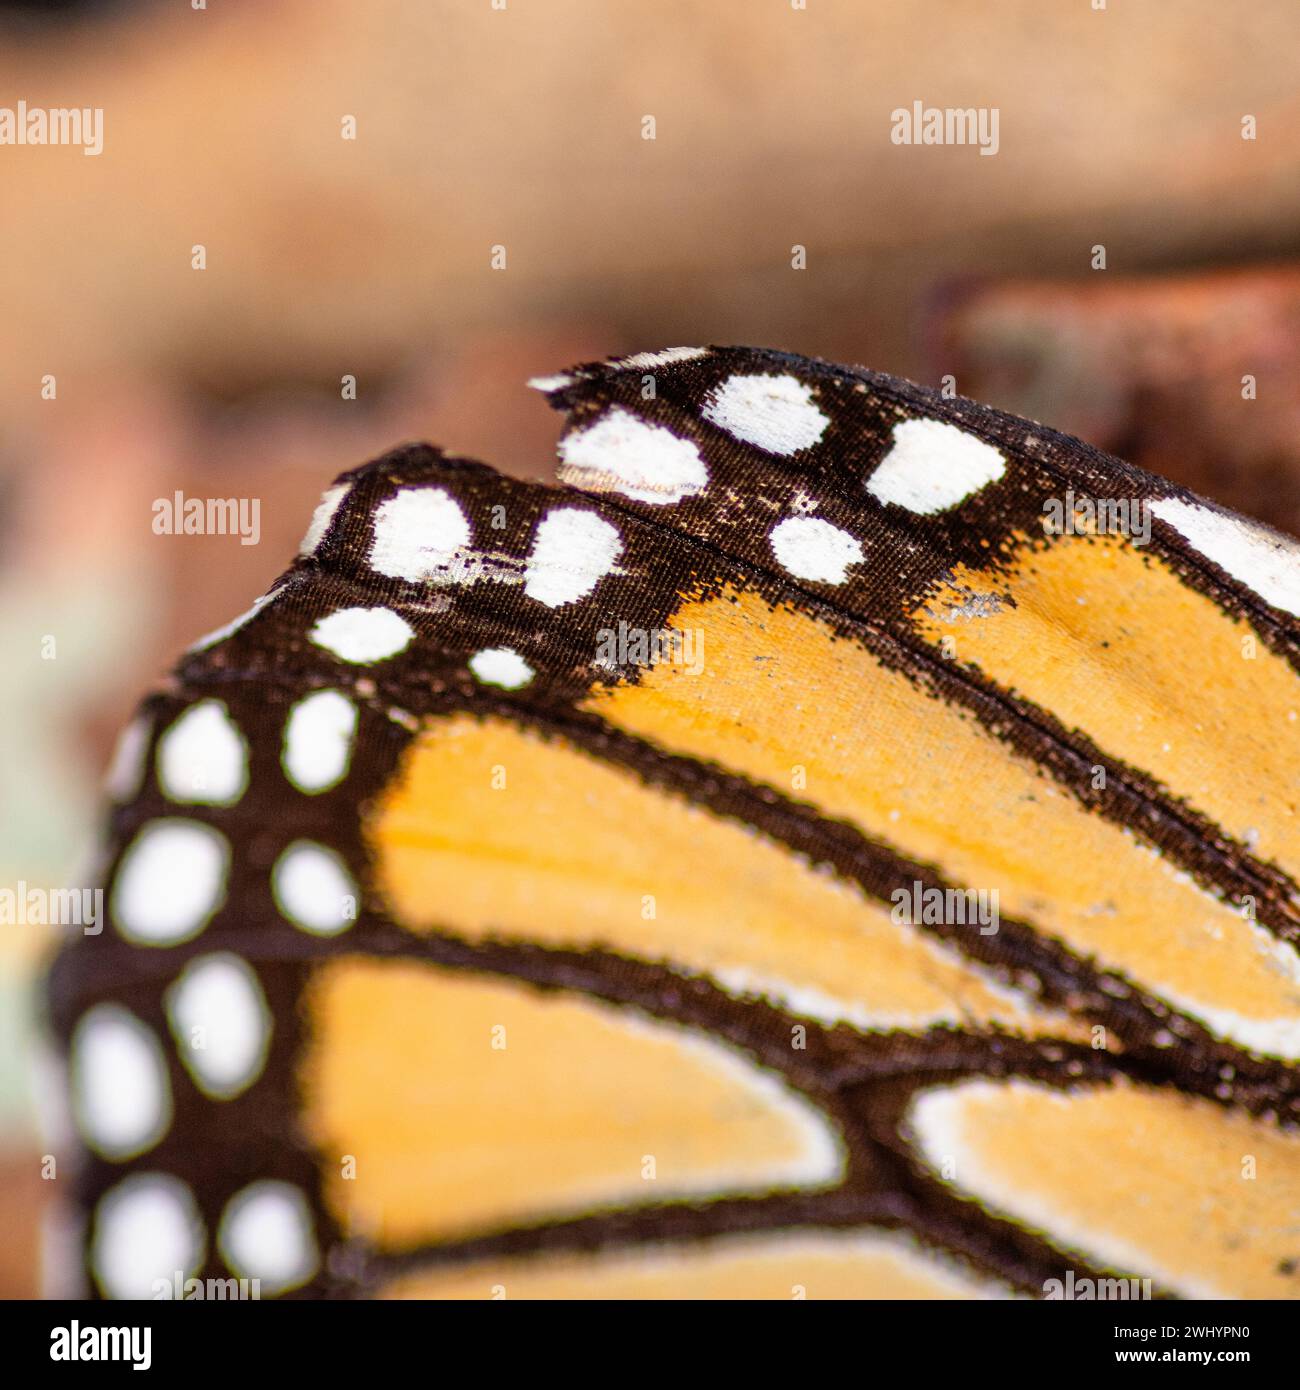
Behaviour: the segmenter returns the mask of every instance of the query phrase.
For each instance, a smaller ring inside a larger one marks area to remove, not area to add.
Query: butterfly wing
[[[294,566],[246,618],[198,644],[128,739],[111,833],[110,930],[65,952],[51,988],[71,1050],[74,1104],[91,1152],[78,1181],[98,1291],[129,1295],[161,1276],[260,1278],[263,1293],[457,1295],[981,1295],[1118,1272],[1185,1294],[1290,1292],[1289,1239],[1270,1215],[1300,1192],[1294,794],[1297,625],[1294,556],[1280,539],[1052,431],[886,378],[750,348],[642,354],[538,383],[568,415],[558,492],[416,446],[345,475],[325,496]],[[1152,1190],[1136,1212],[1119,1200],[1139,1180]]]

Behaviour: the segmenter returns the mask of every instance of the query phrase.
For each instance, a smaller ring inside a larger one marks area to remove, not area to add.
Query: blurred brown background
[[[338,470],[413,436],[538,476],[549,472],[557,424],[524,380],[597,355],[684,343],[750,342],[852,361],[957,389],[1074,431],[1282,526],[1300,531],[1300,276],[1300,7],[1292,0],[1107,0],[909,0],[292,0],[143,0],[46,6],[0,2],[0,105],[103,107],[104,149],[0,145],[0,702],[0,885],[67,882],[91,839],[96,784],[117,726],[182,645],[246,607],[285,565],[319,491]],[[31,1289],[37,1182],[30,1037],[44,933],[3,926],[0,941],[0,1295]],[[151,503],[181,489],[187,496],[261,499],[261,541],[154,535]],[[891,144],[891,111],[914,103],[998,108],[1000,150]],[[357,377],[357,400],[341,399],[343,376]]]

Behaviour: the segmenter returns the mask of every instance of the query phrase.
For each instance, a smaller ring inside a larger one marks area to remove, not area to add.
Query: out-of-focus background
[[[999,0],[232,0],[0,1],[0,107],[101,109],[102,149],[0,142],[0,888],[74,883],[94,835],[96,787],[118,726],[183,645],[246,607],[287,563],[317,495],[335,473],[404,439],[423,438],[537,477],[549,472],[557,423],[524,379],[600,355],[680,344],[751,342],[861,363],[959,391],[1066,428],[1291,531],[1300,530],[1300,15],[1296,0]],[[0,923],[0,1297],[32,1292],[40,1182],[32,1040],[49,929]],[[892,143],[893,111],[915,104],[997,109],[998,149]],[[156,535],[155,501],[183,497],[259,500],[260,537]]]

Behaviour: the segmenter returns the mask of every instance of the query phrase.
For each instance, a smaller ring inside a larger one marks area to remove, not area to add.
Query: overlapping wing
[[[66,951],[52,986],[90,1156],[81,1177],[90,1269],[101,1293],[137,1293],[159,1267],[262,1278],[265,1292],[591,1295],[985,1294],[1118,1271],[1185,1295],[1294,1293],[1294,1233],[1274,1216],[1300,1194],[1300,961],[1296,956],[1296,560],[1288,543],[1061,435],[884,377],[751,349],[675,350],[589,366],[539,384],[568,414],[558,491],[412,446],[344,476],[324,497],[295,565],[246,617],[197,645],[125,740],[109,868],[111,929]]]

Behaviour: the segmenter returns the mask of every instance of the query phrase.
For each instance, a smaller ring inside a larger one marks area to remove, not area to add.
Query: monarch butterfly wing
[[[1115,639],[1061,621],[1060,586],[1112,603],[1124,589],[1113,563],[1048,573],[1030,525],[1049,479],[1149,501],[1161,485],[1073,442],[881,379],[747,349],[602,363],[545,384],[572,412],[562,472],[588,494],[533,488],[421,448],[401,451],[346,477],[325,497],[296,565],[249,617],[182,662],[176,689],[148,705],[139,792],[124,775],[110,891],[113,932],[67,953],[54,992],[71,1045],[79,1116],[96,1152],[82,1177],[92,1271],[103,1293],[134,1293],[160,1269],[261,1278],[264,1292],[523,1293],[978,1293],[1009,1285],[1038,1290],[1069,1265],[1151,1273],[1177,1291],[1272,1289],[1272,1247],[1206,1262],[1178,1242],[1179,1175],[1158,1221],[1127,1245],[1078,1205],[1108,1197],[1053,1172],[1011,1176],[995,1138],[1013,1128],[1033,1155],[1118,1143],[1134,1123],[1165,1129],[1218,1161],[1238,1143],[1272,1147],[1256,1206],[1284,1201],[1295,1171],[1289,1134],[1239,1112],[1284,1112],[1293,1091],[1286,1011],[1256,958],[1266,946],[1289,969],[1285,856],[1227,832],[1229,781],[1196,780],[1197,806],[1177,788],[1190,767],[1134,759],[1116,729],[1074,722],[1061,689],[1005,665],[1054,643],[1074,657]],[[1295,626],[1156,527],[1155,556],[1180,593],[1205,602],[1184,627],[1213,651],[1213,620],[1246,625],[1267,658],[1287,661]],[[1226,1182],[1209,1188],[1229,1252],[1259,1212]],[[1024,609],[1040,626],[953,644],[947,625]],[[1195,950],[1227,935],[1228,975],[1195,972]],[[131,1087],[105,1088],[103,1058],[127,1057]],[[1125,698],[1141,653],[1108,674]],[[1254,921],[1224,906],[1235,893],[1260,905]],[[1180,940],[1185,921],[1205,921],[1204,940]]]
[[[942,1030],[975,1020],[1027,1035],[1062,1026],[954,952],[900,924],[856,882],[817,871],[818,831],[754,825],[754,790],[620,735],[580,707],[596,683],[620,680],[619,652],[606,650],[615,611],[639,633],[660,630],[685,587],[719,580],[717,559],[579,496],[508,481],[481,467],[415,447],[348,474],[325,495],[294,567],[242,618],[201,640],[127,733],[117,770],[108,877],[111,930],[70,947],[54,975],[55,1011],[70,1042],[75,1109],[90,1152],[79,1179],[93,1286],[108,1296],[145,1296],[198,1279],[257,1279],[261,1294],[487,1291],[504,1272],[427,1273],[430,1263],[551,1251],[539,1288],[582,1291],[594,1276],[573,1251],[608,1248],[601,1288],[778,1292],[806,1281],[838,1291],[968,1295],[991,1287],[989,1267],[897,1227],[896,1200],[864,1175],[865,1151],[825,1080],[841,1046],[820,1024],[849,1018],[866,1029]]]
[[[569,416],[560,475],[640,516],[657,517],[785,583],[779,604],[728,594],[688,602],[673,621],[713,635],[711,678],[690,691],[670,667],[600,691],[587,703],[610,722],[678,754],[700,756],[787,793],[797,768],[804,803],[958,888],[996,894],[1003,917],[996,936],[959,932],[962,950],[1021,969],[1096,1024],[1095,1046],[1123,1045],[1126,1082],[1083,1091],[1070,1107],[1040,1087],[978,1080],[912,1098],[905,1123],[917,1147],[961,1189],[1109,1265],[1140,1265],[1180,1292],[1294,1293],[1293,1230],[1262,1243],[1244,1237],[1297,1197],[1297,866],[1296,800],[1300,551],[1293,542],[1051,430],[877,375],[746,349],[591,365],[544,385]],[[1176,1154],[1192,1149],[1224,1183],[1212,1192],[1178,1181]],[[1121,1156],[1094,1184],[1081,1184],[1071,1165],[1093,1144]],[[1151,1175],[1146,1228],[1116,1198],[1142,1170]],[[1254,1144],[1269,1144],[1275,1184],[1267,1192],[1240,1179],[1254,1177]],[[1172,1082],[1184,1095],[1133,1088],[1136,1079]],[[1215,1210],[1211,1244],[1188,1213]],[[1132,1132],[1169,1134],[1166,1143],[1133,1142]]]

